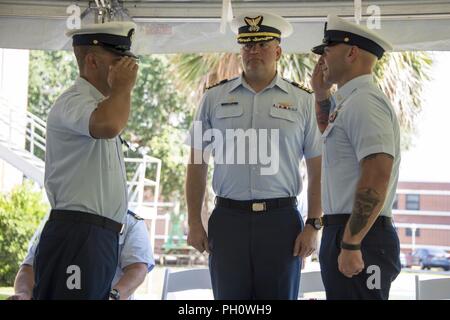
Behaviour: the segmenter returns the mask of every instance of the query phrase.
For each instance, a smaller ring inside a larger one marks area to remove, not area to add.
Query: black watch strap
[[[361,248],[361,244],[352,244],[346,243],[343,241],[341,241],[341,249],[350,250],[357,251],[355,250],[360,250]]]
[[[307,218],[305,222],[305,224],[308,224],[313,226],[316,230],[320,230],[321,229],[323,225],[322,220],[321,218]]]

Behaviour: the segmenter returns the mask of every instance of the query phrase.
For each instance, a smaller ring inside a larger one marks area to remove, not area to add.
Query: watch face
[[[318,231],[321,227],[321,223],[320,219],[315,219],[314,224],[314,226]]]
[[[112,291],[111,289],[110,296],[111,298],[115,300],[119,300],[120,298],[120,292],[119,294],[118,290],[114,289]]]

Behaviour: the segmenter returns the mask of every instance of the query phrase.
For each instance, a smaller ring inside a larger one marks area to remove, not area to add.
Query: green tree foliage
[[[161,181],[161,194],[167,200],[173,200],[183,196],[183,187],[185,172],[186,147],[182,145],[192,119],[189,111],[193,109],[187,103],[183,95],[178,92],[172,81],[173,75],[168,72],[168,63],[164,56],[147,56],[140,59],[139,67],[139,77],[133,94],[132,111],[128,125],[123,135],[126,139],[139,146],[140,150],[162,160]]]
[[[49,111],[58,96],[67,88],[71,85],[78,75],[78,71],[75,58],[70,52],[62,51],[40,51],[34,50],[30,52],[29,75],[28,106],[29,111],[45,121]]]
[[[374,71],[375,80],[391,101],[398,117],[402,132],[402,149],[407,150],[410,146],[415,133],[415,125],[418,115],[422,109],[422,92],[424,83],[429,79],[429,73],[432,62],[430,55],[426,52],[396,52],[394,53],[386,53],[382,59],[378,62]],[[197,88],[195,92],[200,93],[196,95],[197,102],[206,84],[210,85],[226,78],[231,78],[241,73],[239,54],[209,53],[203,54],[180,54],[172,57],[172,71],[177,75],[178,86],[185,90],[193,90],[190,88]],[[316,54],[283,54],[279,62],[279,72],[286,78],[309,86],[311,75],[318,58]]]
[[[137,146],[137,151],[128,151],[128,157],[139,156],[144,152],[162,160],[161,183],[160,194],[164,200],[171,201],[174,195],[182,196],[185,168],[183,163],[185,149],[183,141],[191,121],[190,112],[193,108],[188,105],[183,94],[179,93],[172,83],[173,75],[168,70],[168,63],[165,56],[145,56],[140,59],[138,79],[133,92],[132,109],[128,124],[122,135],[132,145]],[[58,96],[71,85],[78,75],[78,69],[72,52],[58,51],[31,51],[30,56],[29,105],[29,111],[46,120],[49,111]]]
[[[32,237],[36,229],[49,209],[47,204],[43,200],[43,194],[38,190],[33,190],[33,185],[30,183],[25,183],[13,189],[10,193],[0,195],[0,286],[12,286],[16,273],[27,252],[29,241]]]

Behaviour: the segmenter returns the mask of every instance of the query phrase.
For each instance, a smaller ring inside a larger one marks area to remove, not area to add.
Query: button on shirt
[[[115,286],[124,274],[123,269],[132,264],[137,263],[143,263],[147,264],[147,269],[149,273],[155,265],[154,261],[153,254],[146,226],[144,220],[138,220],[128,213],[126,217],[125,227],[123,232],[119,237],[119,259],[114,278],[112,282],[112,287]],[[22,264],[33,266],[36,249],[40,238],[40,231],[32,239],[36,239],[31,245],[25,258]]]
[[[376,153],[385,153],[393,156],[394,161],[385,204],[380,215],[392,217],[391,207],[395,196],[399,172],[400,156],[400,134],[398,121],[394,109],[386,96],[375,84],[371,75],[365,75],[353,79],[340,88],[332,97],[333,104],[330,114],[330,121],[322,136],[323,144],[322,171],[322,205],[324,214],[330,214],[351,213],[353,208],[356,187],[360,177],[360,161],[367,156]]]
[[[83,78],[78,78],[73,86],[64,92],[56,101],[49,114],[47,124],[45,171],[45,186],[52,209],[75,210],[100,215],[122,223],[127,207],[127,198],[125,169],[121,144],[118,137],[111,139],[96,139],[91,136],[89,130],[89,122],[91,114],[105,97],[93,86]]]
[[[201,129],[196,128],[196,121],[192,127],[187,142],[194,149],[204,150],[209,148],[214,157],[213,189],[217,196],[239,200],[265,199],[296,196],[302,191],[302,183],[299,170],[300,160],[304,157],[308,159],[321,155],[320,135],[315,118],[314,100],[311,94],[295,86],[277,75],[265,89],[257,93],[248,85],[242,76],[210,89],[205,94],[202,100],[195,120],[201,123]],[[239,144],[239,138],[235,138],[233,134],[238,134],[247,133],[246,144]],[[252,140],[250,136],[257,138]],[[254,141],[253,145],[249,141]]]

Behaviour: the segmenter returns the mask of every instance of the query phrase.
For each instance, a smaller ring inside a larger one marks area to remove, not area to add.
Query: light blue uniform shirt
[[[45,171],[45,186],[49,201],[53,209],[74,210],[91,213],[106,217],[122,223],[127,209],[127,195],[125,171],[122,148],[119,136],[112,139],[96,139],[91,136],[89,130],[89,122],[91,114],[105,97],[96,88],[83,78],[78,78],[73,86],[64,92],[56,101],[49,114],[47,123]]]
[[[126,214],[126,221],[123,233],[119,237],[119,259],[114,278],[112,282],[112,287],[115,286],[124,274],[123,269],[128,266],[134,263],[146,263],[148,272],[152,270],[155,264],[147,230],[144,220],[137,219],[130,214]],[[33,266],[36,249],[39,242],[40,233],[38,230],[38,234],[33,237],[35,240],[30,246],[27,255],[21,265],[28,265]]]
[[[394,110],[387,97],[375,84],[371,75],[364,75],[353,79],[340,88],[333,96],[334,104],[330,113],[330,119],[335,117],[334,121],[329,123],[322,136],[323,144],[322,171],[322,207],[325,214],[339,214],[352,212],[356,187],[360,177],[360,161],[367,156],[376,153],[385,153],[393,156],[394,160],[391,177],[389,183],[385,204],[380,215],[392,217],[391,207],[395,196],[399,173],[400,155],[400,133],[398,121]]]
[[[315,110],[313,96],[309,92],[294,85],[277,75],[265,89],[257,93],[247,84],[242,76],[207,90],[202,100],[195,120],[202,123],[200,136],[212,128],[223,137],[223,143],[214,135],[214,141],[204,141],[196,134],[195,121],[186,143],[195,149],[203,150],[217,143],[217,148],[212,152],[214,159],[213,190],[217,196],[238,200],[265,199],[296,196],[302,191],[302,181],[300,175],[300,162],[303,157],[307,159],[321,155],[320,135],[315,118]],[[252,148],[248,138],[244,150],[238,147],[237,140],[227,133],[227,129],[255,129],[257,141]],[[229,164],[230,155],[234,155],[235,163]],[[237,162],[239,156],[243,157],[245,152],[245,161]],[[275,135],[271,129],[278,131],[278,141]],[[223,158],[223,163],[217,163],[219,158]]]

